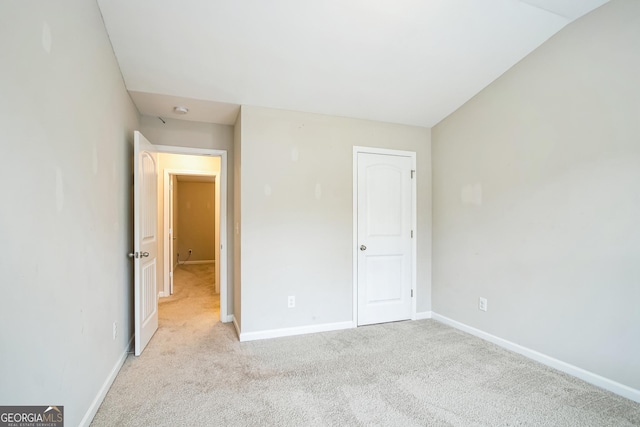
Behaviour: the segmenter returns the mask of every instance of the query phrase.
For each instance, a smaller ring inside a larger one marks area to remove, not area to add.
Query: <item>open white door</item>
[[[412,315],[413,277],[413,247],[412,238],[413,212],[414,206],[412,180],[414,159],[410,156],[363,153],[357,153],[357,181],[356,185],[357,199],[357,325],[363,325],[411,319]]]
[[[134,252],[130,255],[134,260],[134,314],[135,336],[135,355],[139,356],[148,343],[158,327],[158,314],[157,265],[157,248],[158,244],[157,231],[157,158],[154,147],[140,132],[134,131]]]

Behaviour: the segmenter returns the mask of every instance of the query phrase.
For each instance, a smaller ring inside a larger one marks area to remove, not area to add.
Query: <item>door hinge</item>
[[[411,238],[415,237],[414,236],[414,232],[415,231],[411,230]]]
[[[415,172],[416,172],[415,170],[411,170],[411,179],[414,179]]]
[[[413,288],[411,291],[411,296],[413,299]]]
[[[169,276],[172,277],[173,277],[173,272],[169,272]]]

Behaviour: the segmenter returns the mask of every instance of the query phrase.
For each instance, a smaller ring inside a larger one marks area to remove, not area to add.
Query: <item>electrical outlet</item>
[[[478,305],[479,310],[484,311],[486,312],[488,307],[488,302],[486,298],[480,297],[479,300],[479,307]]]
[[[117,336],[117,322],[113,322],[113,340],[115,340]]]
[[[288,296],[288,308],[294,308],[295,306],[295,296]]]

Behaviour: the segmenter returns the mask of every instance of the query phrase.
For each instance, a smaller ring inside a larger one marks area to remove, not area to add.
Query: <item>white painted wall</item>
[[[106,379],[118,368],[132,335],[132,264],[126,254],[132,250],[131,198],[132,184],[131,158],[133,130],[138,127],[138,114],[126,91],[97,6],[94,1],[63,0],[59,1],[0,1],[0,175],[6,203],[0,205],[0,264],[2,291],[0,302],[0,399],[1,404],[39,405],[52,404],[65,405],[65,425],[74,426],[90,421]],[[118,337],[112,338],[112,322],[118,322]]]
[[[241,113],[241,174],[240,204],[241,221],[242,333],[294,327],[309,326],[351,321],[353,304],[352,262],[353,216],[352,209],[353,145],[413,151],[417,152],[418,184],[418,251],[417,294],[419,311],[430,311],[431,207],[431,184],[430,129],[280,110],[243,106]],[[296,309],[287,308],[288,295],[296,296]]]
[[[640,192],[640,1],[615,0],[567,27],[433,129],[434,205],[433,311],[437,313],[639,390],[640,388],[640,229]],[[488,298],[488,312],[477,310],[480,296]]]

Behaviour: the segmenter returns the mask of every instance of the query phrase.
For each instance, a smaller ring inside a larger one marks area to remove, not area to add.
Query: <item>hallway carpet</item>
[[[243,343],[239,343],[233,325],[219,323],[210,271],[204,265],[181,266],[176,273],[176,293],[161,303],[160,327],[141,357],[129,356],[93,421],[92,426],[574,426],[640,426],[640,404],[625,399],[432,320],[410,321],[363,327],[355,329]]]

